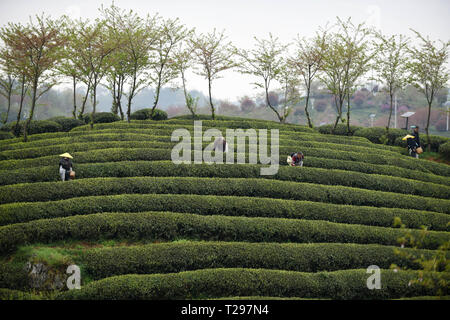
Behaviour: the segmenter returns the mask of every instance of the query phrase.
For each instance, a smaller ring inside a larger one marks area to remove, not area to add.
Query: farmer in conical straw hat
[[[73,157],[68,153],[64,153],[60,155],[61,158],[59,164],[59,171],[62,181],[66,181],[70,179],[70,174],[73,170],[71,159],[73,159]]]
[[[414,129],[411,135],[404,136],[402,140],[406,140],[407,142],[409,153],[411,156],[418,159],[419,158],[419,154],[422,153],[422,149],[420,144],[419,131],[419,127],[417,126],[410,126]]]

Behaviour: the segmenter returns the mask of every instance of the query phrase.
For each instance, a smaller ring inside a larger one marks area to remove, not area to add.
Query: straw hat
[[[73,157],[68,153],[64,153],[59,156],[61,157],[73,159]]]

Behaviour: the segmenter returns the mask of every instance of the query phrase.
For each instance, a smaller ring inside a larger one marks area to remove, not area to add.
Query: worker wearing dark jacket
[[[419,158],[419,157],[416,151],[421,145],[420,146],[419,127],[417,126],[415,126],[413,130],[412,135],[415,137],[413,138],[408,138],[407,141],[409,152],[409,153],[412,157]]]
[[[70,180],[70,172],[73,171],[72,160],[71,162],[72,157],[70,154],[66,153],[63,154],[59,156],[61,157],[61,158],[59,162],[59,171],[62,181],[66,181]]]

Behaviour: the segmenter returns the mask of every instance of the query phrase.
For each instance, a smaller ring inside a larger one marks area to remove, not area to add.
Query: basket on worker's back
[[[290,166],[292,163],[292,158],[293,157],[289,156],[287,158],[287,162]]]

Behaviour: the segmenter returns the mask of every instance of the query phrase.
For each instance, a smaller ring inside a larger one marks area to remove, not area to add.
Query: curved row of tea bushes
[[[29,157],[25,155],[30,152],[33,154],[42,147],[49,148],[48,153],[60,152],[60,149],[51,149],[58,146],[70,151],[73,150],[74,146],[84,142],[98,143],[101,142],[115,143],[126,142],[161,142],[172,143],[170,135],[159,135],[162,133],[155,131],[153,135],[140,132],[130,132],[130,130],[123,130],[118,132],[109,130],[104,130],[108,132],[97,131],[97,133],[85,132],[74,132],[72,136],[66,136],[58,138],[45,139],[32,141],[25,143],[24,142],[1,146],[0,159],[6,159],[17,156],[19,158]],[[297,148],[304,144],[318,148],[326,149],[330,149],[334,151],[360,151],[376,155],[383,155],[398,158],[403,150],[391,150],[384,148],[375,148],[376,144],[357,142],[343,140],[332,141],[324,140],[322,136],[317,137],[306,134],[306,136],[301,136],[297,135],[293,136],[288,135],[286,136],[281,135],[279,142],[281,146],[285,145],[290,146],[289,153],[291,153],[293,145],[300,144]],[[81,151],[87,149],[85,146],[84,149],[77,149]],[[268,142],[270,150],[270,136]],[[204,146],[209,145],[205,141]],[[81,148],[81,146],[76,147]]]
[[[385,150],[389,150],[395,152],[399,152],[405,149],[397,146],[392,146],[380,145],[372,143],[367,139],[362,137],[348,137],[324,135],[313,132],[295,132],[291,130],[279,130],[279,137],[286,139],[298,139],[300,138],[322,142],[367,146],[374,149]],[[113,131],[117,133],[124,132],[130,132],[146,134],[161,135],[171,136],[175,129],[185,129],[189,131],[192,137],[194,133],[194,126],[188,126],[171,125],[163,126],[141,126],[127,125],[115,126],[111,125],[100,128],[97,128],[93,130],[87,129],[71,131],[72,134],[99,132],[104,133]],[[231,128],[221,127],[207,127],[203,126],[202,129],[203,133],[209,129],[218,129],[226,138],[226,130]],[[260,129],[254,129],[258,135]],[[268,131],[268,139],[271,136],[270,131]],[[248,130],[243,128],[242,128],[242,130]],[[239,129],[238,127],[233,130]]]
[[[301,132],[316,133],[315,130],[306,126],[300,126],[296,125],[292,126],[273,123],[254,122],[250,121],[247,122],[243,121],[202,121],[202,127],[207,128],[216,128],[224,132],[227,129],[253,129],[257,130],[262,129],[268,129],[266,130],[277,129],[280,131]],[[194,123],[189,121],[180,123],[172,123],[169,121],[165,123],[146,121],[132,121],[129,123],[125,121],[118,121],[120,122],[108,123],[100,123],[95,125],[96,130],[108,129],[133,128],[141,129],[152,128],[163,129],[167,128],[169,129],[182,127],[187,129],[194,127]],[[73,129],[70,131],[78,131],[91,130],[89,125],[80,126]]]
[[[170,137],[167,141],[149,141],[145,140],[137,141],[133,140],[119,141],[88,141],[86,142],[35,147],[23,149],[7,150],[0,153],[0,160],[34,158],[49,155],[54,155],[59,154],[68,150],[72,152],[77,151],[83,151],[99,149],[127,147],[128,148],[159,148],[172,149],[178,142],[170,142]],[[279,144],[280,150],[285,150],[287,154],[294,150],[299,150],[306,151],[310,148],[317,149],[327,149],[354,152],[358,152],[375,156],[378,155],[384,155],[390,157],[398,157],[399,155],[389,151],[381,151],[367,147],[344,145],[337,146],[336,144],[293,140],[286,140],[280,139]],[[203,149],[213,142],[205,142],[201,145]],[[239,145],[235,144],[233,150],[237,150]],[[248,150],[249,144],[242,145]],[[190,146],[194,149],[194,143]],[[271,147],[269,143],[268,147],[269,151]],[[253,144],[251,145],[258,147],[258,145]],[[157,137],[158,139],[162,139],[162,137]]]
[[[450,177],[440,176],[435,174],[422,172],[418,173],[416,170],[412,170],[392,165],[386,165],[372,164],[361,161],[340,160],[330,159],[319,157],[313,157],[311,156],[304,160],[304,166],[328,169],[337,169],[349,171],[353,171],[370,174],[375,174],[399,177],[409,179],[440,184],[448,186],[450,185]]]
[[[330,271],[366,268],[371,265],[376,265],[382,269],[389,269],[392,263],[402,267],[417,269],[420,265],[394,251],[400,249],[390,246],[329,243],[312,244],[278,243],[207,242],[196,242],[172,243],[166,243],[132,246],[88,249],[81,252],[77,262],[83,265],[85,271],[92,279],[100,279],[118,275],[135,274],[170,273],[201,269],[224,268],[256,268],[286,270],[308,272]],[[422,254],[425,259],[431,259],[433,251],[404,248],[402,253],[417,256]]]
[[[74,240],[95,241],[109,239],[122,240],[171,241],[181,239],[213,241],[267,242],[330,243],[347,243],[393,245],[398,245],[399,238],[406,236],[407,231],[415,237],[422,235],[420,230],[386,228],[371,226],[343,224],[324,221],[320,221],[274,218],[257,218],[218,216],[205,216],[193,214],[166,212],[141,212],[137,213],[105,213],[58,218],[37,220],[25,223],[13,224],[0,227],[0,253],[5,254],[14,250],[19,246],[35,243],[50,243],[63,240],[65,241]],[[428,231],[422,243],[422,249],[436,249],[444,242],[450,240],[449,232]]]
[[[339,185],[362,188],[366,189],[417,195],[440,198],[450,198],[450,188],[447,183],[450,178],[442,177],[439,182],[444,182],[444,185],[409,179],[376,174],[369,174],[336,169],[328,169],[309,167],[309,163],[306,159],[303,168],[292,168],[287,166],[284,158],[279,157],[279,164],[283,166],[274,179],[291,180],[329,185]],[[171,150],[159,149],[133,148],[132,149],[123,148],[119,149],[103,149],[77,153],[73,153],[77,160],[78,177],[85,177],[84,169],[86,164],[115,162],[134,161],[153,161],[170,160],[171,156]],[[7,163],[14,168],[12,171],[39,171],[43,167],[48,167],[55,166],[55,158],[52,156],[25,160],[14,160]],[[250,155],[245,155],[247,163]],[[271,178],[271,176],[258,176],[264,178]],[[54,172],[50,175],[57,177]],[[235,160],[239,158],[235,153]],[[230,175],[230,177],[239,177],[234,175]],[[207,164],[201,164],[204,166],[210,166]],[[292,178],[287,179],[286,175]],[[27,168],[22,170],[18,168]]]
[[[228,296],[256,296],[317,298],[348,299],[390,299],[404,297],[430,295],[436,294],[437,290],[418,285],[407,286],[409,282],[418,277],[417,272],[407,271],[396,272],[389,270],[381,270],[382,290],[369,290],[367,286],[368,275],[366,269],[348,270],[329,272],[307,273],[292,271],[235,268],[229,269],[218,268],[167,274],[139,275],[127,275],[112,277],[90,283],[79,290],[72,290],[59,295],[58,299],[130,300],[151,299],[177,299],[210,298]]]
[[[123,212],[166,211],[189,213],[204,215],[217,215],[301,219],[314,220],[324,220],[342,223],[392,227],[397,216],[407,228],[418,228],[425,226],[432,230],[450,231],[450,218],[448,214],[407,209],[387,208],[381,208],[362,206],[340,205],[319,202],[253,197],[222,196],[182,194],[122,194],[112,195],[120,190],[122,186],[98,183],[94,182],[95,186],[88,189],[94,194],[100,194],[108,192],[108,196],[97,196],[91,195],[81,198],[71,198],[49,202],[20,203],[0,206],[0,225],[26,222],[39,219],[91,214],[95,213],[119,211]],[[144,192],[152,189],[125,183],[125,187],[130,188],[125,192]],[[74,197],[73,194],[52,193],[58,196]],[[69,188],[68,192],[79,191],[75,188]],[[103,188],[98,191],[98,185]]]
[[[370,164],[391,165],[408,169],[450,177],[450,168],[446,165],[424,160],[411,159],[403,156],[394,156],[382,154],[353,152],[348,151],[342,152],[334,149],[312,148],[304,147],[302,150],[306,158],[310,156],[338,160],[356,161],[365,162]],[[11,159],[11,160],[42,157],[52,153],[56,156],[62,152],[73,152],[74,146],[68,145],[65,147],[57,147],[52,149],[38,148],[31,148],[23,151],[17,150],[6,151],[0,154],[0,159],[4,160]],[[135,142],[110,142],[86,143],[79,148],[82,150],[102,150],[103,146],[124,145],[129,148],[132,146],[137,146],[150,145],[159,147],[163,150],[164,142]],[[292,153],[293,147],[280,147],[280,162],[283,164],[286,156]],[[166,153],[170,155],[171,151],[166,149]],[[6,165],[11,167],[11,162]]]
[[[322,158],[326,154],[318,153],[319,157],[309,156],[304,160],[304,166],[309,167],[332,169],[339,169],[359,172],[371,174],[377,174],[400,177],[410,179],[441,184],[446,185],[450,185],[450,178],[433,174],[423,172],[419,173],[403,168],[390,165],[384,165],[370,164],[360,161],[341,160]],[[110,141],[112,142],[100,142],[101,149],[94,149],[87,152],[80,151],[72,152],[77,164],[84,163],[98,162],[121,161],[128,159],[133,161],[140,160],[149,160],[154,161],[161,158],[155,157],[153,152],[148,149],[136,148],[128,149],[125,153],[115,147],[122,145],[125,146],[129,144],[130,146],[136,144],[133,142],[121,143],[123,142]],[[54,165],[56,162],[56,155],[28,159],[10,160],[4,160],[0,161],[0,170],[11,170],[15,169]],[[160,147],[160,143],[156,142],[150,142],[145,144],[149,147],[156,148]],[[93,142],[85,146],[90,149],[94,147],[99,143]],[[284,154],[280,158],[280,164],[286,165]],[[317,153],[317,149],[310,149],[307,153],[312,154]],[[162,152],[164,154],[167,156],[169,152]],[[102,149],[106,147],[110,148],[108,150]],[[161,152],[156,151],[160,156]],[[71,149],[75,148],[72,144]],[[136,145],[142,146],[140,143]]]
[[[153,137],[163,137],[170,140],[171,135],[171,131],[162,131],[154,129],[136,129],[130,128],[128,129],[109,129],[85,131],[72,131],[68,133],[64,132],[37,134],[29,136],[28,142],[23,142],[23,139],[18,138],[5,140],[0,140],[0,149],[5,150],[26,148],[29,146],[33,146],[58,144],[60,139],[69,139],[68,142],[83,141],[83,137],[87,137],[91,136],[101,140],[103,135],[111,135],[119,137],[123,135],[138,135],[140,140],[149,139]],[[396,147],[386,147],[374,144],[364,138],[350,139],[346,137],[334,136],[326,136],[315,133],[304,133],[300,132],[296,133],[289,132],[285,133],[281,132],[279,136],[284,139],[300,139],[310,141],[325,142],[339,144],[366,146],[371,148],[395,151],[400,149]],[[270,133],[267,138],[270,140]]]
[[[346,171],[304,167],[300,169],[286,166],[280,166],[276,175],[260,175],[261,166],[244,164],[240,165],[225,164],[219,165],[208,164],[192,165],[175,165],[171,162],[133,161],[78,165],[74,168],[79,179],[87,178],[112,177],[191,177],[190,181],[204,181],[200,178],[208,177],[221,178],[245,178],[255,178],[251,182],[245,183],[246,179],[240,179],[243,190],[248,189],[250,183],[255,186],[269,186],[276,183],[280,190],[295,182],[308,183],[305,187],[298,185],[306,194],[310,188],[333,191],[346,194],[353,192],[365,199],[375,199],[384,195],[384,199],[375,200],[378,205],[386,203],[385,207],[396,207],[395,202],[391,202],[391,197],[397,197],[400,206],[406,208],[430,210],[432,203],[448,205],[445,201],[448,197],[449,187],[436,184],[416,181],[408,179]],[[60,180],[56,167],[50,166],[35,168],[4,171],[0,171],[0,184],[7,185],[30,182],[55,182]],[[318,199],[317,201],[326,202],[337,197],[330,195],[326,196],[321,200],[310,194],[311,199]],[[210,179],[211,183],[219,185],[227,180],[220,181],[215,179]],[[349,204],[366,205],[364,202],[353,203],[349,202],[342,202]],[[372,197],[368,196],[368,190],[376,191]],[[267,197],[274,193],[270,190],[266,190]],[[416,202],[414,197],[419,196],[421,203]],[[450,208],[447,208],[440,212],[448,212]],[[429,198],[431,195],[441,199]],[[373,205],[374,201],[368,200]],[[411,205],[406,204],[411,200]],[[355,196],[348,199],[355,199]],[[322,184],[316,186],[312,184]],[[276,180],[271,182],[267,180]]]

